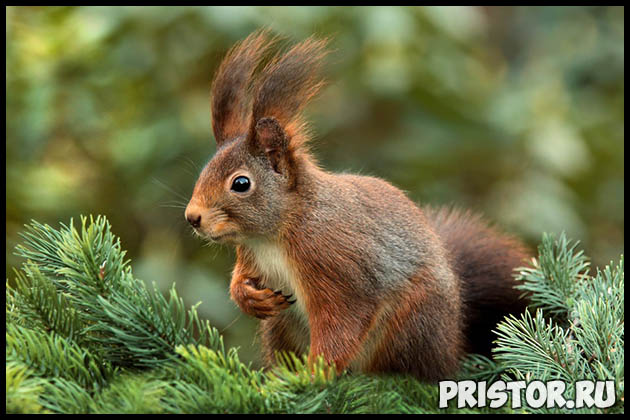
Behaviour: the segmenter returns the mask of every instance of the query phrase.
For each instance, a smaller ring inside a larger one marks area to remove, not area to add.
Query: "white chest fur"
[[[256,266],[261,275],[261,286],[274,290],[281,290],[284,295],[293,295],[292,299],[297,299],[296,304],[291,308],[297,311],[302,319],[306,319],[305,313],[304,301],[299,284],[298,275],[297,271],[293,268],[288,258],[284,249],[276,243],[264,241],[258,241],[247,244],[254,257]]]
[[[295,289],[294,285],[295,281],[295,276],[284,251],[280,246],[274,243],[261,241],[247,244],[253,254],[257,268],[261,275],[261,279],[264,286],[275,290],[279,289],[283,290],[284,294],[294,293]]]

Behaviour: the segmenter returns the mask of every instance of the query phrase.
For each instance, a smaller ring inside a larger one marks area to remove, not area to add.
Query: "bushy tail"
[[[513,274],[513,269],[524,264],[528,255],[523,245],[513,238],[499,232],[487,224],[478,216],[471,213],[449,208],[423,208],[428,220],[448,251],[450,260],[461,281],[462,299],[464,305],[465,333],[468,343],[468,351],[489,356],[492,342],[496,337],[492,330],[496,330],[496,324],[509,314],[520,314],[526,309],[527,299],[518,297],[523,293],[513,288],[516,283]]]

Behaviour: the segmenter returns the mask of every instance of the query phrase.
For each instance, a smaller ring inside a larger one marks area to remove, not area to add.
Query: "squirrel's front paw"
[[[289,300],[292,295],[283,295],[280,290],[274,292],[272,289],[258,289],[254,279],[247,279],[231,287],[232,299],[235,301],[242,311],[249,315],[254,316],[260,319],[265,319],[277,315],[283,310],[293,304],[296,300]]]

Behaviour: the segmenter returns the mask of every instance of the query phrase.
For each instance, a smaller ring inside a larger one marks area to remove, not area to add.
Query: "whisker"
[[[188,201],[188,197],[187,197],[180,193],[176,191],[156,178],[152,178],[152,182],[156,185],[157,185],[174,194],[179,198]]]
[[[197,174],[195,174],[190,168],[186,167],[180,167],[180,169],[184,171],[187,174],[194,178],[195,177],[199,175]]]
[[[189,168],[197,172],[198,175],[201,172],[202,168],[203,167],[198,164],[196,164],[193,160],[185,156],[181,158],[185,160],[184,163],[188,164]]]
[[[172,203],[167,202],[158,205],[159,207],[163,207],[178,208],[184,209],[188,206],[185,204],[176,202],[172,202]]]
[[[180,200],[168,200],[170,201],[165,201],[161,203],[164,204],[170,204],[183,205],[187,205],[187,202]]]
[[[158,205],[158,207],[166,208],[170,208],[185,209],[186,207],[187,206],[177,205]]]
[[[222,334],[234,324],[242,317],[242,313],[239,313],[239,315],[225,327],[219,332]]]

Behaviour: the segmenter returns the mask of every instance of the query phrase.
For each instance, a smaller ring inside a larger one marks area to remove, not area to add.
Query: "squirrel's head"
[[[186,218],[200,235],[214,240],[238,243],[251,238],[271,236],[278,232],[300,186],[305,165],[311,160],[305,145],[308,135],[301,112],[305,105],[319,90],[323,84],[318,75],[325,52],[325,41],[309,39],[294,46],[285,53],[268,58],[267,53],[275,40],[268,38],[266,31],[257,31],[232,48],[219,66],[212,85],[211,109],[213,130],[217,146],[217,152],[200,174],[185,213]]]

